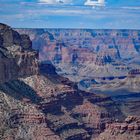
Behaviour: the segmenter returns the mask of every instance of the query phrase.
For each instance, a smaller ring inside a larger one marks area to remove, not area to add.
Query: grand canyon
[[[140,87],[140,30],[112,30],[68,29],[23,29],[15,28],[13,29],[9,26],[1,23],[0,26],[0,139],[3,140],[110,140],[140,140]]]

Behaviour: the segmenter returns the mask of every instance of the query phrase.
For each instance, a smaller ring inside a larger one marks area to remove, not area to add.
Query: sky
[[[0,0],[0,21],[1,23],[5,23],[13,27],[18,28],[78,28],[99,29],[140,29],[140,0],[99,0],[95,2],[94,2],[90,0]]]

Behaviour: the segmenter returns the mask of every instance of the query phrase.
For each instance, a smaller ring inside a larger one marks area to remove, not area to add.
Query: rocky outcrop
[[[107,124],[106,127],[105,133],[104,131],[102,134],[99,134],[101,135],[94,140],[106,140],[111,139],[116,140],[120,139],[118,140],[139,140],[140,136],[140,118],[133,116],[129,116],[124,120],[126,121],[122,123],[116,122],[117,123]]]
[[[19,138],[28,139],[38,139],[36,140],[45,139],[45,140],[50,139],[54,140],[56,139],[67,140],[71,139],[72,140],[90,140],[92,135],[96,136],[100,133],[104,131],[106,123],[110,123],[115,120],[119,119],[123,116],[117,106],[110,98],[89,93],[84,92],[73,88],[67,85],[62,84],[61,81],[56,81],[54,78],[56,77],[45,77],[40,75],[36,75],[25,78],[21,78],[20,80],[16,80],[0,85],[0,93],[1,111],[3,116],[0,116],[1,120],[5,118],[5,121],[1,122],[1,130],[0,136],[2,139],[10,136],[12,140],[15,140]],[[2,123],[6,121],[6,124]]]
[[[32,49],[32,43],[28,36],[26,35],[19,35],[19,33],[13,30],[13,29],[6,25],[2,24],[0,24],[0,83],[3,83],[13,79],[17,79],[19,77],[27,76],[37,74],[38,72],[38,53]]]

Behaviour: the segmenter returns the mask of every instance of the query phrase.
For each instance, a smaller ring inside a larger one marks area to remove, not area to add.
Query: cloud
[[[43,9],[41,10],[30,10],[26,11],[28,15],[37,16],[35,15],[39,16],[40,14],[40,16],[47,15],[49,16],[50,14],[52,16],[53,15],[57,16],[55,15],[65,16],[75,16],[86,15],[90,15],[91,13],[91,11],[89,10],[75,9]]]
[[[84,4],[84,5],[91,6],[104,6],[105,4],[105,0],[87,0]]]
[[[71,4],[72,0],[39,0],[40,3],[53,4]]]

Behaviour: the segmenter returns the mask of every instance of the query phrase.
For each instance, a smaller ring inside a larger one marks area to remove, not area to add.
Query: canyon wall
[[[24,33],[28,34],[33,42],[33,47],[36,49],[40,50],[40,59],[43,60],[49,60],[57,63],[66,62],[64,63],[72,62],[76,62],[76,61],[80,63],[88,61],[95,63],[99,65],[104,65],[104,64],[113,62],[117,60],[124,59],[131,59],[136,56],[140,54],[140,31],[138,30],[104,30],[80,29],[82,30],[74,29],[18,29],[16,30],[20,33]]]
[[[140,73],[138,72],[140,69],[140,30],[110,30],[82,29],[22,29],[17,29],[18,32],[22,34],[23,33],[28,34],[33,42],[33,48],[39,51],[39,59],[42,61],[51,62],[56,67],[57,73],[63,76],[68,78],[72,81],[78,83],[80,89],[85,90],[87,89],[91,91],[100,90],[100,91],[109,90],[125,89],[126,90],[139,92],[139,79]],[[128,81],[132,81],[129,85]]]
[[[13,29],[6,25],[2,24],[0,24],[0,83],[6,82],[13,79],[18,79],[16,78],[20,77],[37,74],[38,72],[38,53],[34,50],[32,48],[32,43],[28,36],[24,34],[23,35],[19,35],[19,33],[13,30]]]

